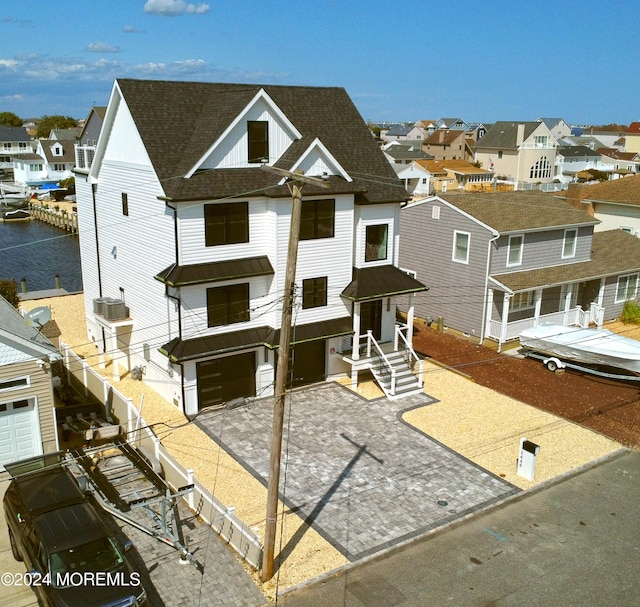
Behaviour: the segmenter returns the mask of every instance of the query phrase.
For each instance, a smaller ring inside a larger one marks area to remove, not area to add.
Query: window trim
[[[206,288],[206,295],[207,328],[230,326],[229,325],[251,321],[250,308],[250,282],[245,282],[221,286]],[[224,292],[226,301],[224,303],[224,318],[223,322],[219,322],[220,318],[212,318],[211,308],[214,307],[210,299],[214,294],[214,292],[220,294]],[[246,294],[246,298],[242,300],[243,307],[242,311],[231,314],[229,297],[232,289],[240,289],[241,287]]]
[[[264,162],[269,162],[269,122],[265,120],[247,120],[247,162],[250,164],[260,164]],[[255,147],[259,147],[261,154],[253,153]],[[260,132],[258,132],[257,125],[261,126]],[[256,138],[255,135],[260,135],[260,138]]]
[[[249,203],[245,201],[238,202],[214,203],[209,203],[204,205],[203,215],[204,219],[204,238],[206,247],[215,246],[221,246],[235,244],[248,243],[250,238],[249,211]],[[230,236],[231,228],[234,223],[232,219],[234,207],[237,209],[242,207],[243,221],[236,224],[244,224],[241,238],[232,239]],[[208,228],[208,226],[213,224],[214,217],[208,217],[208,212],[213,213],[214,210],[221,211],[215,218],[222,220],[215,223],[223,226],[224,234],[224,239],[214,240],[212,232],[214,227]]]
[[[578,231],[575,227],[570,229],[565,229],[564,232],[562,254],[561,258],[566,259],[575,258],[577,250]],[[572,249],[570,253],[566,252],[568,242],[567,241],[567,237],[569,233],[573,233],[574,237],[573,238]]]
[[[454,230],[453,244],[452,255],[452,261],[456,263],[467,264],[468,266],[470,254],[470,249],[471,233],[469,232],[458,230]],[[458,236],[466,236],[466,252],[465,259],[459,259],[456,255]]]
[[[535,290],[527,290],[514,293],[509,302],[509,311],[520,311],[535,308]]]
[[[523,257],[524,241],[524,234],[518,234],[516,235],[510,235],[508,243],[506,265],[508,267],[514,267],[521,266]],[[518,260],[514,262],[511,260],[512,246],[512,241],[514,241],[518,238],[520,243],[519,248]]]
[[[335,237],[335,219],[336,215],[335,208],[335,198],[303,200],[301,204],[301,213],[299,239],[302,241],[331,238]],[[320,212],[325,205],[331,205],[331,229],[324,234],[321,226],[328,227],[328,221],[326,226],[320,223],[321,219],[326,221],[327,217],[322,217]]]
[[[637,296],[638,292],[639,274],[637,273],[633,273],[619,276],[616,285],[616,290],[614,302],[617,303],[624,303],[627,301],[634,300]],[[633,277],[635,280],[635,285],[634,289],[633,294],[629,296],[629,279]],[[622,298],[620,296],[620,292],[622,284],[623,278],[626,282],[624,289],[625,292]]]
[[[321,276],[302,280],[302,309],[310,309],[322,307],[326,307],[328,304],[328,276]],[[312,287],[308,296],[313,300],[308,303],[307,296],[308,292],[306,288],[309,284]],[[319,295],[323,295],[319,304],[316,300]],[[322,280],[324,284],[319,290],[317,287],[318,285],[322,285]]]
[[[365,242],[364,261],[367,263],[385,261],[389,259],[389,239],[390,227],[389,223],[371,223],[365,226]],[[369,231],[371,228],[384,229],[385,231],[384,237],[380,243],[372,243],[371,247],[377,247],[378,249],[377,255],[373,257],[369,255],[369,249],[370,245],[369,240]],[[382,248],[384,252],[384,256],[380,258],[380,251]]]
[[[0,392],[8,392],[22,389],[26,388],[31,387],[30,376],[21,376],[13,378],[14,379],[0,381]],[[7,388],[7,384],[15,384],[8,387]],[[24,382],[22,383],[16,384],[16,382]]]

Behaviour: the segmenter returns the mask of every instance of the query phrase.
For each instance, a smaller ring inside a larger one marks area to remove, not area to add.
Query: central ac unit
[[[96,314],[103,315],[103,306],[104,302],[109,300],[109,298],[101,297],[102,298],[97,298],[93,299],[93,312]]]
[[[129,309],[122,300],[116,299],[108,299],[103,302],[103,315],[106,320],[112,321],[126,319],[129,315]]]

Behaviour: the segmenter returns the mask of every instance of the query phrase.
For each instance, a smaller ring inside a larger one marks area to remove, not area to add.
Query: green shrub
[[[640,307],[637,302],[632,300],[627,300],[624,305],[621,320],[625,323],[640,324]]]
[[[0,282],[0,295],[5,298],[8,302],[16,308],[18,308],[20,302],[18,294],[18,286],[17,282],[13,279],[2,279]]]

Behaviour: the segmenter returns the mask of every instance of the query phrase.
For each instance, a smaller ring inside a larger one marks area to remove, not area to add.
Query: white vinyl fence
[[[201,518],[227,542],[232,546],[241,557],[257,570],[261,566],[262,548],[258,538],[248,525],[237,517],[231,509],[227,508],[196,479],[192,469],[186,469],[168,452],[142,418],[130,399],[123,395],[104,378],[96,372],[66,344],[61,344],[68,383],[74,385],[81,384],[84,388],[85,397],[91,395],[104,405],[107,419],[113,416],[117,418],[128,441],[153,455],[162,467],[166,480],[174,491],[193,483],[194,489],[183,497],[190,509]]]

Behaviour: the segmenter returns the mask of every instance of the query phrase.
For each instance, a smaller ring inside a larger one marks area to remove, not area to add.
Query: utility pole
[[[262,169],[283,176],[291,180],[288,184],[292,197],[292,209],[282,311],[274,395],[274,408],[267,494],[266,518],[261,575],[261,580],[265,582],[271,579],[274,573],[274,559],[281,458],[285,400],[292,326],[292,316],[300,225],[303,183],[307,183],[327,188],[328,184],[320,178],[305,177],[302,173],[287,171],[263,164]]]

